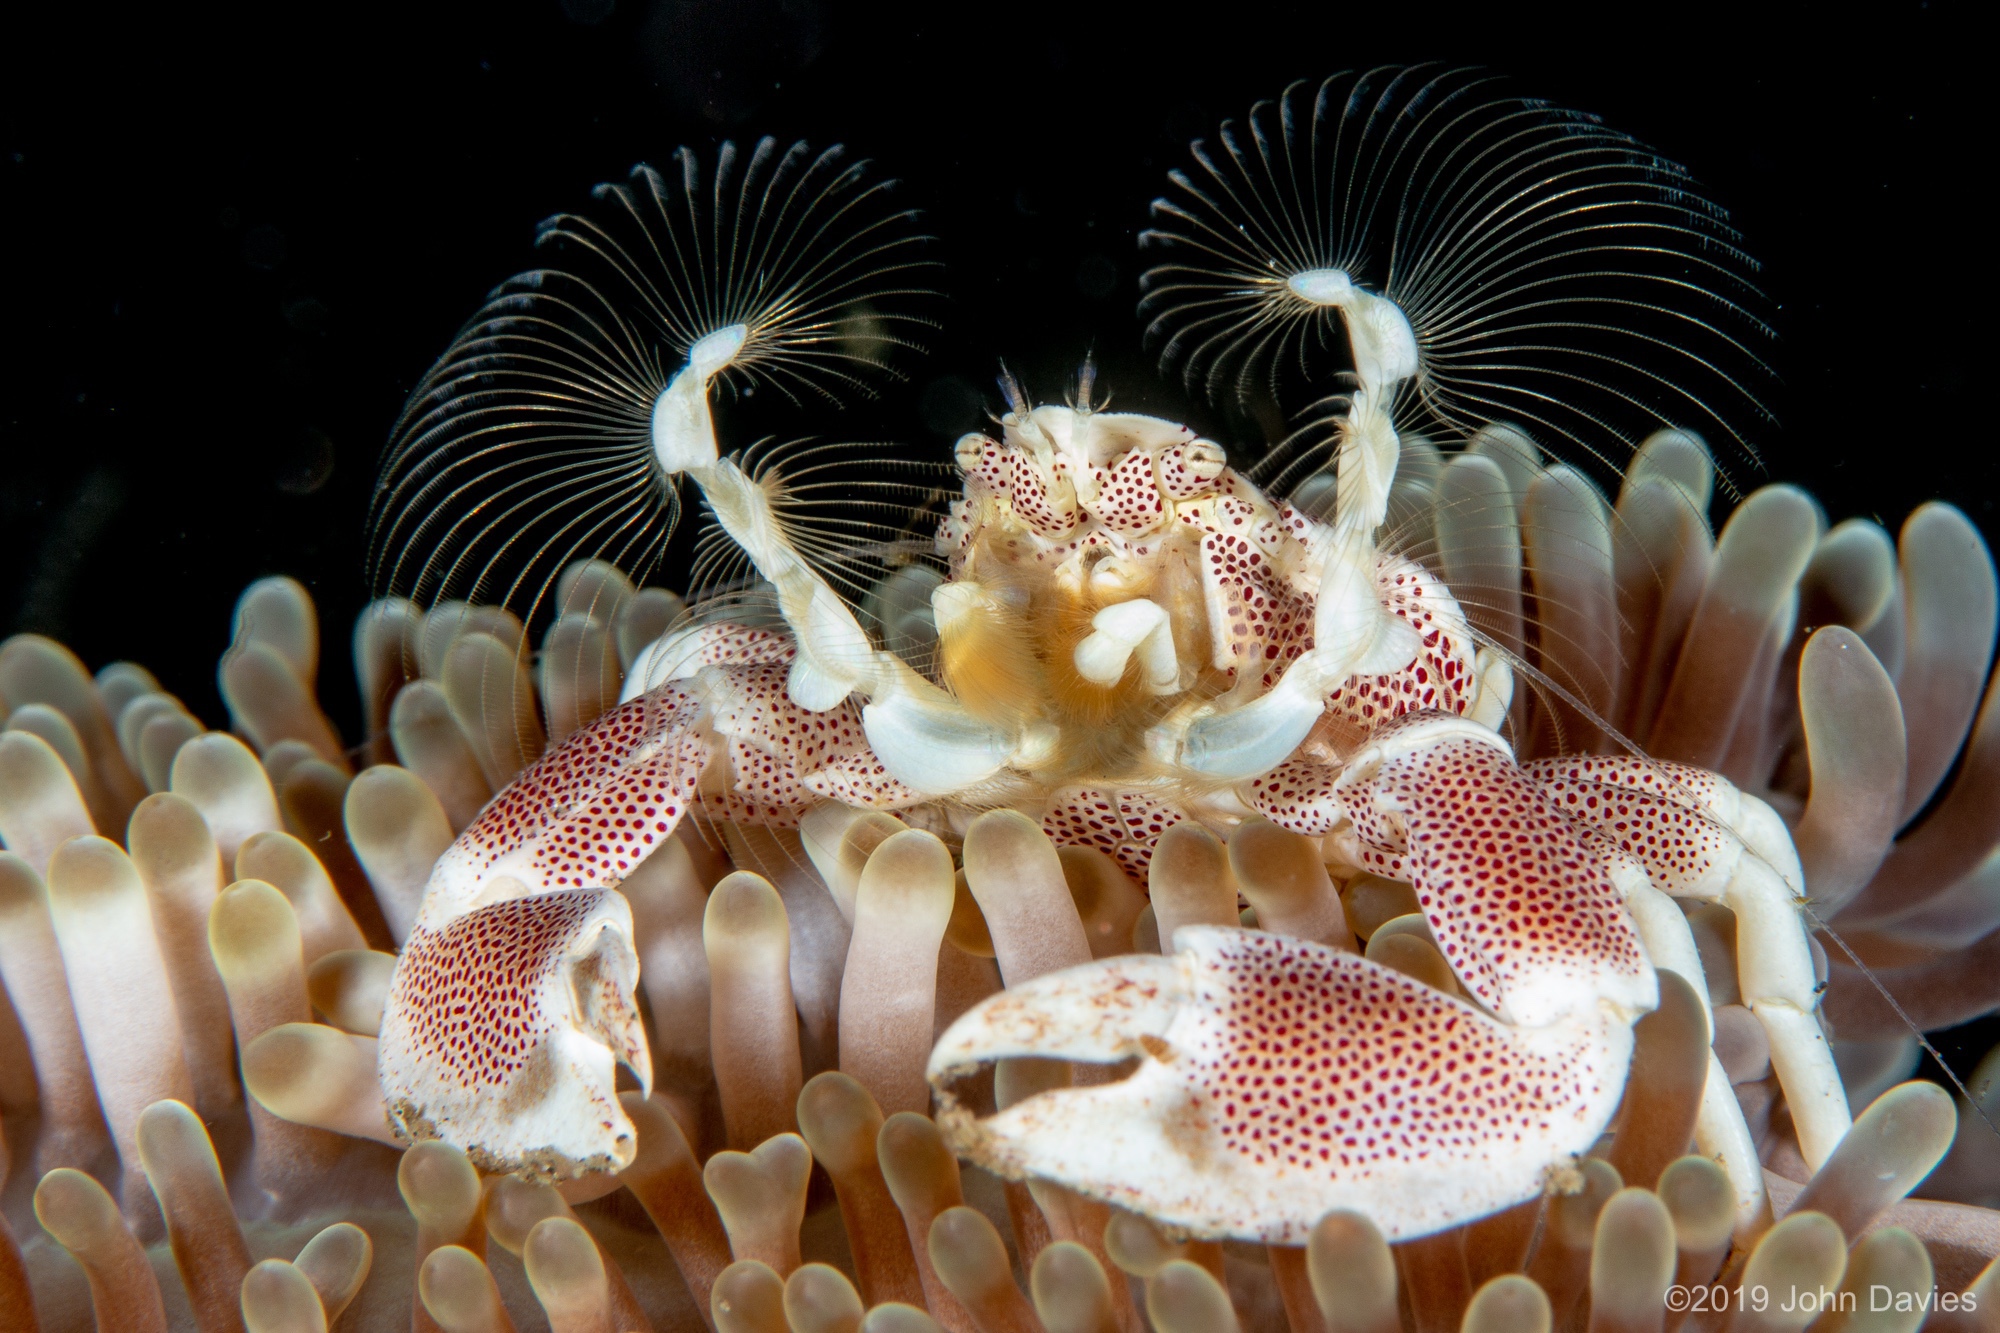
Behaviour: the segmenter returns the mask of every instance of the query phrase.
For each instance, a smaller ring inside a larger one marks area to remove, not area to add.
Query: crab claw
[[[616,1097],[616,1065],[624,1063],[650,1091],[650,1056],[634,996],[638,970],[630,906],[613,887],[671,834],[691,801],[714,744],[700,725],[701,699],[671,683],[614,709],[548,752],[494,799],[437,862],[393,976],[381,1023],[378,1068],[384,1101],[403,1136],[413,1141],[439,1137],[465,1150],[481,1169],[549,1181],[623,1168],[634,1158],[634,1132]]]
[[[650,1094],[651,1066],[643,1026],[633,997],[638,975],[629,903],[615,891],[586,889],[503,900],[458,917],[440,930],[416,929],[403,950],[380,1035],[379,1070],[391,1118],[411,1142],[440,1137],[464,1148],[481,1170],[517,1173],[545,1183],[624,1167],[633,1161],[637,1140],[616,1095],[616,1065],[626,1064]]]
[[[1176,955],[1114,957],[1042,976],[989,998],[954,1023],[934,1050],[928,1070],[946,1137],[961,1155],[1008,1178],[1047,1178],[1194,1236],[1302,1245],[1316,1220],[1335,1208],[1364,1210],[1391,1241],[1441,1230],[1533,1198],[1598,1139],[1621,1095],[1631,1052],[1631,1014],[1613,1002],[1584,1006],[1545,1027],[1509,1027],[1469,1004],[1355,955],[1287,936],[1192,925],[1176,932]],[[1111,1063],[1137,1056],[1137,1070],[1122,1082],[1040,1093],[982,1121],[953,1099],[949,1084],[981,1063],[1020,1055]]]

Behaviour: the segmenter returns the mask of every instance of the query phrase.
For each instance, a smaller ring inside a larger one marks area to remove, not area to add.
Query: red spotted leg
[[[1559,1021],[1573,1010],[1611,1004],[1634,1018],[1657,1004],[1656,982],[1608,859],[1578,837],[1565,814],[1514,762],[1504,740],[1477,723],[1438,714],[1414,714],[1380,730],[1344,767],[1337,784],[1341,804],[1353,825],[1357,858],[1366,869],[1412,883],[1438,946],[1469,993],[1504,1021],[1529,1028]]]
[[[1683,914],[1665,896],[1686,878],[1669,873],[1656,856],[1643,859],[1627,850],[1642,845],[1577,815],[1611,808],[1595,789],[1608,784],[1687,803],[1669,822],[1704,827],[1699,840],[1728,835],[1707,826],[1696,810],[1736,826],[1748,846],[1773,850],[1767,859],[1782,868],[1797,865],[1776,815],[1711,773],[1678,765],[1593,756],[1534,761],[1522,770],[1606,857],[1651,960],[1701,984],[1703,971]],[[1377,870],[1404,863],[1396,852],[1363,848],[1346,825],[1354,771],[1297,759],[1243,785],[1243,796],[1258,812],[1283,827],[1312,837],[1335,833],[1357,863],[1366,861]],[[1717,1060],[1712,1062],[1710,1086],[1705,1092],[1695,1135],[1702,1153],[1724,1163],[1736,1188],[1739,1224],[1755,1225],[1763,1203],[1762,1168],[1739,1105]],[[1676,847],[1685,845],[1677,832],[1668,841]],[[1705,1002],[1706,986],[1696,985]]]
[[[1817,977],[1800,902],[1799,861],[1781,822],[1769,806],[1712,773],[1677,765],[1624,757],[1576,757],[1531,764],[1530,773],[1563,811],[1583,826],[1595,830],[1641,864],[1654,884],[1673,897],[1725,902],[1737,916],[1737,974],[1744,1001],[1765,1029],[1807,1167],[1817,1170],[1851,1126],[1851,1115],[1831,1050],[1817,1020]]]
[[[1353,816],[1364,863],[1416,884],[1419,901],[1448,958],[1476,996],[1479,958],[1499,958],[1521,948],[1549,956],[1500,964],[1547,972],[1560,986],[1563,969],[1598,958],[1613,968],[1596,984],[1615,992],[1625,940],[1636,931],[1651,962],[1677,970],[1706,996],[1700,958],[1684,916],[1663,891],[1683,891],[1659,871],[1657,858],[1637,854],[1643,840],[1601,835],[1589,819],[1577,819],[1573,790],[1551,780],[1552,765],[1606,765],[1588,757],[1515,767],[1496,744],[1481,748],[1478,735],[1423,743],[1453,730],[1441,720],[1405,722],[1376,739],[1393,757],[1376,764],[1365,750],[1342,775],[1344,806]],[[1726,1168],[1735,1189],[1739,1228],[1754,1227],[1763,1213],[1763,1170],[1739,1104],[1714,1054],[1696,1126],[1697,1145]],[[1654,767],[1648,780],[1674,779],[1674,791],[1704,792],[1710,808],[1731,812],[1762,804],[1736,795],[1724,780],[1696,769],[1670,774]],[[1840,1088],[1822,1038],[1817,1061],[1808,1042],[1792,1041],[1793,1050],[1806,1046],[1800,1090]],[[1796,1009],[1783,1000],[1757,1010],[1778,1043]],[[1777,878],[1758,860],[1761,904],[1787,901]],[[1834,1107],[1817,1100],[1834,1143],[1848,1123],[1844,1098]],[[1481,888],[1460,904],[1451,886],[1468,882]],[[1760,959],[1785,950],[1752,944],[1745,955]],[[1721,829],[1690,815],[1689,820],[1739,848]],[[1743,819],[1767,843],[1769,833],[1752,812]],[[1470,937],[1464,955],[1450,941],[1462,933]],[[1745,976],[1768,975],[1757,962]],[[1746,980],[1746,994],[1761,994]]]
[[[614,886],[673,831],[694,796],[715,744],[701,724],[702,702],[688,689],[668,685],[616,708],[548,753],[491,802],[438,862],[396,969],[380,1032],[379,1074],[390,1115],[409,1139],[443,1138],[465,1149],[479,1167],[552,1181],[629,1165],[636,1149],[632,1126],[616,1100],[615,1065],[625,1062],[650,1089],[650,1057],[633,997],[637,976],[630,909]]]

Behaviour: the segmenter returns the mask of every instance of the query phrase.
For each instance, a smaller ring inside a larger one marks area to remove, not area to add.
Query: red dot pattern
[[[978,526],[975,514],[977,504],[973,498],[950,501],[945,516],[940,522],[935,541],[935,549],[938,554],[953,558],[954,570],[970,547]]]
[[[1104,466],[1090,466],[1085,488],[1092,498],[1080,501],[1070,458],[1057,452],[1045,467],[1027,450],[981,436],[971,465],[963,467],[967,496],[951,505],[937,535],[937,550],[947,554],[963,554],[979,531],[980,500],[993,496],[1039,540],[1034,558],[1058,563],[1083,546],[1105,544],[1122,554],[1128,553],[1123,539],[1143,537],[1164,528],[1178,508],[1222,495],[1216,506],[1229,511],[1219,519],[1205,512],[1188,520],[1203,526],[1246,526],[1258,520],[1263,502],[1253,489],[1208,459],[1195,460],[1188,451],[1195,437],[1183,428],[1185,439],[1155,454],[1147,445],[1129,449]],[[1144,556],[1151,549],[1140,545],[1129,553]],[[1241,496],[1226,493],[1239,488],[1247,493]]]
[[[976,462],[966,472],[969,490],[983,489],[1008,500],[1014,513],[1039,536],[1057,540],[1069,534],[1082,516],[1066,461],[1059,454],[1052,460],[1053,482],[1045,481],[1035,459],[1022,449],[1007,446],[982,436]]]
[[[1625,775],[1636,781],[1650,776],[1649,791],[1568,774],[1592,771],[1575,760],[1559,767],[1544,761],[1528,767],[1555,806],[1583,827],[1597,832],[1642,863],[1653,883],[1669,894],[1686,893],[1717,877],[1720,863],[1740,846],[1738,838],[1694,807],[1692,793],[1664,775],[1646,775],[1635,762]]]
[[[1168,518],[1167,499],[1156,479],[1152,455],[1144,447],[1128,450],[1108,468],[1092,467],[1091,474],[1098,491],[1084,507],[1103,525],[1125,536],[1142,536],[1163,526]]]
[[[1220,472],[1211,460],[1191,460],[1188,444],[1176,444],[1160,452],[1156,465],[1159,488],[1169,500],[1177,503],[1202,499],[1215,493]]]
[[[1416,629],[1421,647],[1409,665],[1391,674],[1353,677],[1329,695],[1327,711],[1344,716],[1365,731],[1415,710],[1434,710],[1463,715],[1477,690],[1472,672],[1474,647],[1440,583],[1414,563],[1384,554],[1377,567],[1377,582],[1385,607]],[[1225,532],[1203,538],[1204,581],[1220,594],[1223,622],[1219,629],[1232,671],[1256,671],[1265,690],[1275,685],[1286,666],[1313,646],[1314,597],[1296,591],[1277,577],[1263,547],[1251,537]]]
[[[852,753],[832,758],[822,767],[802,778],[802,784],[817,795],[848,805],[888,811],[903,810],[930,799],[891,775],[872,751],[864,746]]]
[[[1597,1129],[1586,1121],[1607,1099],[1606,1078],[1622,1081],[1623,1070],[1593,1070],[1588,1041],[1572,1054],[1526,1051],[1510,1029],[1391,969],[1307,941],[1260,932],[1230,932],[1214,952],[1214,969],[1197,974],[1198,999],[1218,1020],[1200,1025],[1198,1045],[1174,1051],[1186,1064],[1199,1109],[1216,1128],[1226,1149],[1267,1172],[1275,1168],[1342,1180],[1365,1180],[1376,1168],[1437,1157],[1473,1158],[1504,1145],[1557,1137],[1589,1139]]]
[[[1639,977],[1646,966],[1638,939],[1606,864],[1576,834],[1562,810],[1500,750],[1468,737],[1441,741],[1387,762],[1376,777],[1357,786],[1344,802],[1360,841],[1365,869],[1411,882],[1440,949],[1469,991],[1497,1011],[1509,987],[1555,975],[1573,975],[1589,995],[1594,975]]]
[[[766,660],[715,664],[703,684],[715,712],[710,724],[725,740],[696,725],[701,704],[688,681],[669,683],[621,706],[574,734],[531,766],[486,807],[458,841],[477,877],[505,856],[529,848],[531,888],[614,887],[671,831],[692,804],[700,804],[711,817],[770,827],[795,828],[804,809],[826,798],[887,810],[907,808],[926,799],[889,774],[867,745],[858,706],[850,700],[825,713],[810,713],[791,703],[785,685],[792,644],[766,632],[731,626],[713,640],[716,650],[742,651]],[[726,789],[699,792],[701,777],[718,743],[725,749],[730,773]]]
[[[790,663],[796,656],[796,646],[788,635],[767,629],[749,627],[728,623],[716,623],[697,629],[677,657],[682,675],[691,675],[702,666],[719,664]]]
[[[1042,823],[1043,830],[1057,846],[1091,846],[1113,857],[1124,871],[1143,889],[1147,883],[1152,853],[1162,832],[1187,818],[1177,809],[1146,792],[1069,787],[1053,795]]]
[[[457,918],[441,930],[415,929],[400,953],[391,1003],[408,1017],[412,1055],[427,1068],[444,1071],[467,1088],[489,1088],[504,1084],[519,1071],[537,1046],[560,1025],[543,1005],[543,989],[559,980],[556,975],[574,933],[604,897],[602,889],[551,893],[497,902]]]
[[[681,820],[711,754],[711,741],[693,728],[700,704],[684,687],[671,683],[619,706],[547,753],[490,802],[460,838],[456,847],[470,853],[471,871],[479,876],[508,854],[529,847],[538,886],[555,889],[615,886]]]
[[[1473,670],[1475,646],[1461,626],[1455,610],[1441,614],[1448,596],[1440,583],[1416,565],[1384,555],[1376,578],[1386,607],[1416,630],[1421,647],[1410,664],[1391,674],[1352,677],[1328,697],[1327,709],[1368,730],[1376,730],[1384,720],[1399,718],[1416,711],[1436,711],[1463,716],[1477,693]]]
[[[735,796],[755,807],[786,811],[787,826],[795,825],[802,809],[831,795],[873,808],[900,808],[922,797],[888,774],[867,744],[859,705],[849,698],[826,712],[809,712],[791,701],[786,689],[786,668],[778,664],[722,667],[728,686],[719,691],[714,726],[728,735]]]
[[[1714,809],[1729,785],[1726,779],[1711,771],[1682,763],[1630,756],[1566,755],[1535,760],[1523,765],[1523,771],[1542,782],[1564,779],[1600,784],[1653,795],[1668,801],[1700,810]]]
[[[1247,671],[1257,673],[1265,690],[1275,685],[1284,667],[1311,647],[1314,598],[1294,591],[1272,578],[1268,557],[1250,538],[1235,533],[1211,533],[1203,538],[1201,546],[1205,583],[1221,592],[1222,624],[1210,627],[1224,647],[1217,661],[1227,660],[1231,674]]]
[[[693,804],[705,818],[743,825],[785,829],[797,828],[804,811],[799,806],[766,804],[747,798],[733,790],[706,790],[698,794]]]
[[[1315,837],[1331,831],[1344,817],[1344,810],[1334,788],[1341,771],[1339,767],[1306,760],[1292,760],[1247,783],[1249,802],[1261,816],[1289,831]]]

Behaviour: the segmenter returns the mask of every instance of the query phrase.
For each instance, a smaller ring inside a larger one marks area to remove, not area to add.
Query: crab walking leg
[[[1748,854],[1741,858],[1723,897],[1736,916],[1739,983],[1746,1003],[1763,1026],[1770,1042],[1773,1066],[1784,1091],[1808,1168],[1816,1172],[1831,1155],[1853,1123],[1843,1087],[1829,1044],[1817,1018],[1817,979],[1803,920],[1791,890],[1763,860]]]
[[[1309,941],[1223,927],[1190,926],[1178,932],[1179,952],[1169,957],[1123,956],[1049,973],[989,998],[951,1026],[932,1054],[928,1075],[939,1099],[939,1125],[955,1151],[1005,1176],[1047,1178],[1195,1235],[1302,1245],[1316,1220],[1334,1208],[1364,1209],[1392,1241],[1427,1234],[1537,1196],[1551,1172],[1590,1147],[1618,1101],[1631,1051],[1630,1018],[1614,1008],[1587,1004],[1544,1028],[1513,1027],[1386,967]],[[953,1099],[952,1080],[979,1065],[1016,1055],[1108,1062],[1138,1056],[1138,1071],[1120,1083],[1045,1092],[980,1121]]]
[[[616,1099],[615,1066],[625,1062],[650,1087],[650,1058],[634,998],[637,968],[630,907],[612,888],[673,831],[686,809],[716,746],[701,724],[705,705],[693,690],[670,685],[617,708],[546,754],[495,799],[439,860],[394,974],[381,1026],[379,1066],[384,1101],[403,1133],[414,1140],[442,1137],[462,1148],[484,1169],[555,1179],[630,1165],[635,1144],[632,1126]]]
[[[1478,684],[1472,704],[1465,715],[1496,732],[1505,720],[1512,701],[1514,683],[1510,664],[1504,655],[1489,647],[1482,647],[1476,650],[1474,669]]]
[[[645,646],[635,658],[625,680],[619,702],[624,704],[662,685],[695,676],[707,665],[790,662],[796,654],[792,641],[784,635],[767,630],[723,623],[686,626],[668,633]]]
[[[1720,774],[1676,762],[1629,756],[1567,755],[1532,761],[1522,769],[1544,783],[1597,784],[1663,799],[1710,817],[1734,833],[1753,854],[1768,864],[1800,897],[1806,896],[1800,859],[1783,820],[1767,802],[1741,789]]]
[[[1671,897],[1654,886],[1642,865],[1620,849],[1608,847],[1615,877],[1649,958],[1657,969],[1673,970],[1689,981],[1701,1006],[1711,1041],[1714,1027],[1704,970],[1687,918]],[[1695,1143],[1702,1154],[1721,1163],[1735,1192],[1738,1228],[1755,1224],[1764,1198],[1762,1170],[1742,1109],[1713,1050],[1695,1125]]]
[[[1695,1145],[1700,1154],[1720,1164],[1730,1183],[1734,1197],[1734,1232],[1747,1240],[1760,1222],[1765,1201],[1761,1161],[1736,1096],[1718,1056],[1711,1049],[1708,1073],[1695,1125]]]
[[[1781,874],[1788,858],[1768,855],[1722,822],[1732,816],[1751,828],[1760,845],[1775,836],[1762,825],[1763,803],[1737,793],[1724,780],[1697,770],[1653,768],[1649,771],[1633,763],[1575,760],[1533,767],[1542,786],[1570,817],[1600,832],[1641,863],[1654,883],[1672,896],[1725,902],[1738,917],[1738,978],[1744,1001],[1763,1025],[1809,1169],[1817,1170],[1844,1135],[1852,1119],[1830,1048],[1815,1016],[1817,979],[1796,890]]]
[[[1638,862],[1620,851],[1611,852],[1613,882],[1617,882],[1647,956],[1656,969],[1671,970],[1681,975],[1693,987],[1703,1014],[1707,1040],[1712,1041],[1714,1031],[1713,1014],[1699,952],[1686,917],[1670,896],[1655,888]]]

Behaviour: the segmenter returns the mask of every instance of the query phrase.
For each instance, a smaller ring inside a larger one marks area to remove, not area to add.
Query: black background
[[[828,0],[541,0],[527,4],[100,8],[23,0],[0,25],[0,627],[57,634],[95,666],[120,656],[144,661],[211,724],[224,720],[212,679],[235,593],[253,576],[290,572],[319,598],[331,664],[364,597],[362,525],[377,455],[405,394],[493,283],[532,263],[532,225],[638,161],[763,133],[849,143],[903,179],[940,239],[949,304],[932,355],[878,407],[771,420],[770,429],[896,440],[936,455],[996,397],[991,375],[1002,356],[1045,398],[1093,345],[1118,403],[1223,427],[1151,373],[1135,321],[1136,231],[1186,140],[1287,84],[1350,66],[1437,59],[1514,74],[1521,90],[1594,112],[1689,166],[1744,231],[1778,309],[1781,431],[1759,440],[1771,476],[1809,485],[1834,517],[1870,513],[1894,529],[1913,505],[1937,496],[1963,506],[1992,538],[1995,467],[1973,388],[1988,351],[1990,223],[1972,200],[1990,166],[1991,72],[1977,63],[1971,7],[1947,4],[1484,7],[1210,4],[1191,17],[1165,7],[1019,4],[840,5]],[[351,735],[356,709],[330,663],[328,704]]]
[[[894,440],[937,453],[986,403],[1002,356],[1045,398],[1094,344],[1117,402],[1224,428],[1151,372],[1133,315],[1137,229],[1186,140],[1289,82],[1353,65],[1431,59],[1484,64],[1516,76],[1522,90],[1598,113],[1690,167],[1744,230],[1778,308],[1781,431],[1759,441],[1772,476],[1810,485],[1835,517],[1872,513],[1893,528],[1922,499],[1951,499],[1991,531],[1994,463],[1970,395],[1986,342],[1990,226],[1971,201],[1992,154],[1967,9],[1949,5],[1452,8],[1404,4],[1385,17],[1340,4],[1206,6],[1198,19],[1138,5],[839,5],[826,0],[541,0],[525,5],[270,6],[212,13],[10,5],[0,64],[0,343],[0,627],[59,634],[95,666],[120,655],[145,661],[212,723],[222,718],[211,678],[236,590],[259,573],[294,573],[321,599],[331,656],[365,593],[359,541],[377,454],[406,392],[488,288],[533,261],[532,225],[638,161],[760,133],[846,141],[903,179],[942,242],[946,324],[911,381],[875,408],[777,416],[744,427]],[[327,702],[350,725],[354,706],[336,686]]]

